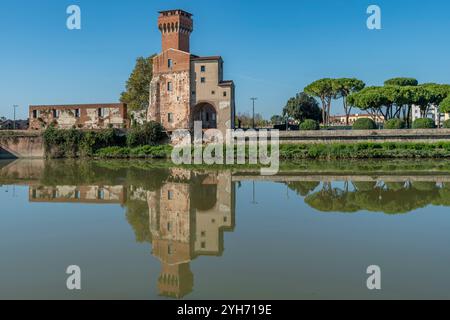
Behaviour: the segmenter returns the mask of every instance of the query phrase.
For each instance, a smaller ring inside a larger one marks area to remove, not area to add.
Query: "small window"
[[[201,83],[206,83],[206,78],[204,77],[201,78]]]
[[[167,229],[170,233],[172,230],[172,224],[173,223],[169,222],[167,224]]]
[[[212,121],[216,121],[216,115],[214,112],[212,115]]]
[[[200,69],[201,69],[201,72],[206,72],[206,66],[202,65]]]
[[[172,59],[168,59],[168,68],[172,68],[173,66],[173,60]]]
[[[206,248],[206,243],[204,242],[201,243],[201,248],[204,249]]]
[[[80,109],[75,109],[75,116],[76,118],[80,118]]]
[[[168,121],[169,123],[173,123],[174,117],[173,119],[173,114],[172,113],[168,113]]]
[[[53,118],[58,118],[59,116],[59,112],[56,110],[54,109],[53,108],[52,113]]]
[[[227,223],[228,221],[228,217],[224,217],[224,223]]]
[[[201,232],[201,237],[206,237],[206,232],[204,231]]]
[[[173,200],[174,196],[173,197],[173,192],[174,191],[170,190],[168,192],[168,200]]]
[[[104,117],[105,113],[104,111],[106,110],[102,108],[99,108],[98,111],[98,116],[100,117]]]
[[[227,92],[225,90],[223,93],[223,97],[227,97]]]
[[[211,94],[214,95],[215,95],[215,91],[211,91]]]
[[[167,89],[169,92],[173,91],[173,87],[172,82],[168,82],[167,85]]]
[[[33,117],[35,120],[38,116],[38,111],[37,110],[33,110]]]
[[[105,194],[103,189],[99,189],[97,193],[97,198],[98,200],[102,200],[105,199]]]

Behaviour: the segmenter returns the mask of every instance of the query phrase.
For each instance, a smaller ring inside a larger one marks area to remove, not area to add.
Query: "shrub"
[[[372,119],[368,118],[362,118],[357,120],[356,120],[354,124],[353,125],[353,130],[372,130],[377,128],[377,126],[375,122]]]
[[[450,128],[450,119],[449,119],[445,121],[444,120],[443,127],[444,128]]]
[[[391,119],[387,121],[384,126],[384,129],[404,129],[406,126],[406,124],[404,120],[400,119]]]
[[[431,129],[436,128],[435,121],[429,118],[419,118],[421,119],[416,119],[413,123],[413,129]]]
[[[308,119],[306,119],[300,126],[300,130],[310,131],[319,130],[320,130],[320,128],[319,123],[314,120]]]
[[[161,124],[156,122],[152,121],[139,126],[132,128],[127,134],[127,145],[130,147],[136,147],[148,145],[155,145],[159,143],[164,137],[164,129]]]

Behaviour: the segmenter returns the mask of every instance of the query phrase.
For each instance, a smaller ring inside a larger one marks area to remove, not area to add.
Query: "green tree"
[[[152,79],[153,73],[153,62],[152,62],[154,55],[146,58],[140,57],[136,60],[136,64],[126,84],[126,91],[121,93],[120,101],[127,104],[130,111],[139,112],[143,112],[146,118],[148,106],[149,106],[149,96],[150,84]]]
[[[325,125],[329,125],[329,120],[331,109],[331,104],[332,100],[336,97],[336,93],[333,89],[333,79],[328,78],[324,78],[316,81],[305,87],[304,92],[312,96],[316,97],[320,99],[322,103],[322,118]]]
[[[346,125],[349,126],[349,119],[352,109],[352,105],[348,104],[347,97],[351,94],[357,92],[361,90],[365,87],[365,83],[362,81],[355,78],[341,78],[332,80],[332,84],[333,92],[337,93],[337,98],[343,98],[343,106],[346,117]]]
[[[418,84],[418,80],[414,78],[411,78],[399,77],[397,78],[393,78],[385,81],[385,86],[417,86]]]
[[[365,88],[359,92],[352,94],[348,96],[348,103],[353,106],[370,113],[374,117],[377,115],[383,115],[387,121],[388,120],[389,114],[389,106],[393,104],[392,100],[388,97],[387,92],[384,87],[377,87],[373,86]],[[386,107],[386,110],[383,108]]]
[[[272,115],[270,122],[274,125],[280,124],[284,122],[284,117],[279,115],[274,115],[273,117]]]
[[[309,119],[314,120],[320,122],[321,118],[321,111],[317,102],[314,98],[303,92],[298,94],[294,98],[289,99],[283,111],[283,116],[291,118],[299,122],[303,122],[304,120]]]
[[[450,95],[442,101],[440,105],[440,112],[445,113],[450,113]]]

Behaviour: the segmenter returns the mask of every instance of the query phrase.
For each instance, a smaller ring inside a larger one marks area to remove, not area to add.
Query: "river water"
[[[305,162],[286,165],[278,176],[261,177],[251,170],[196,169],[172,168],[166,163],[113,161],[108,162],[20,160],[0,162],[0,299],[362,299],[420,298],[431,299],[450,298],[450,162],[421,161],[359,162]],[[66,285],[68,266],[80,266],[82,290],[69,291]],[[381,290],[368,290],[367,285],[367,268],[373,264],[381,268]]]

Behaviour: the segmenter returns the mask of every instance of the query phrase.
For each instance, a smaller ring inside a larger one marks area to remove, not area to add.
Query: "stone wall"
[[[75,105],[53,106],[30,106],[29,117],[31,130],[41,130],[46,128],[51,125],[55,125],[58,129],[70,129],[74,128],[79,129],[105,129],[110,127],[117,128],[126,128],[128,124],[127,109],[126,104],[90,104],[88,105]]]
[[[8,131],[4,132],[1,132],[0,139],[0,158],[6,159],[11,158],[44,158],[44,147],[43,138],[40,133],[31,133],[27,131]]]
[[[450,141],[450,129],[406,129],[404,130],[337,130],[305,131],[296,131],[280,132],[280,143],[347,143],[370,142],[427,142]]]

